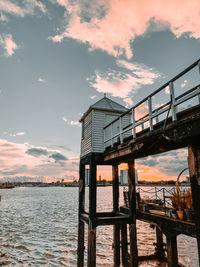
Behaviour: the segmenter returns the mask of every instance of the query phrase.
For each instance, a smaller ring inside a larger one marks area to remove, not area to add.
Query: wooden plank
[[[163,121],[154,126],[154,131],[150,132],[148,129],[140,133],[137,133],[137,137],[133,140],[131,137],[124,143],[112,149],[108,149],[104,154],[104,160],[112,162],[115,161],[122,162],[126,162],[127,159],[133,158],[135,159],[168,151],[180,148],[187,147],[190,142],[193,142],[194,139],[198,140],[200,137],[200,110],[199,105],[191,109],[193,110],[189,110],[177,114],[178,118],[177,123],[172,123],[170,120],[167,122],[165,132],[163,132]]]
[[[113,228],[113,238],[114,244],[113,242],[114,254],[114,267],[119,267],[120,265],[120,225],[114,225]]]
[[[112,173],[113,189],[113,212],[117,212],[119,209],[119,185],[118,170],[118,165],[113,165],[112,168]]]
[[[132,220],[131,221],[131,217],[126,215],[127,216],[119,216],[115,215],[117,216],[107,217],[101,217],[97,218],[96,224],[99,225],[110,225],[121,224],[125,223],[130,224]]]

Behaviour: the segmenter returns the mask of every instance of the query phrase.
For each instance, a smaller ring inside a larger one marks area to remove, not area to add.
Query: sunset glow
[[[171,0],[167,1],[157,0],[127,0],[121,1],[117,0],[83,1],[62,0],[40,1],[36,0],[22,1],[0,0],[0,59],[1,76],[0,91],[0,120],[0,181],[31,180],[42,180],[48,182],[60,180],[71,181],[79,178],[79,164],[81,133],[81,125],[79,121],[83,113],[106,93],[109,98],[129,108],[151,93],[187,66],[199,58],[200,21],[199,20],[200,9],[199,0]],[[136,161],[139,180],[167,180],[176,179],[177,175],[187,164],[187,150],[170,152],[163,156],[150,157]],[[189,76],[174,85],[181,93],[193,84]],[[101,175],[102,179],[112,180],[112,174],[108,167],[98,170],[97,178]],[[137,120],[146,114],[148,109],[148,103],[144,103],[135,110]],[[170,98],[168,86],[157,100],[158,104],[154,108],[159,107],[165,100]],[[141,125],[136,131],[141,131]],[[128,168],[122,165],[123,170]]]

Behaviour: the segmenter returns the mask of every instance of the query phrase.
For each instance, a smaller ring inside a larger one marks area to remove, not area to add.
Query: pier
[[[85,224],[88,224],[88,248],[87,267],[96,267],[96,228],[101,225],[113,225],[113,266],[138,266],[139,262],[148,259],[156,259],[160,261],[166,261],[169,267],[181,266],[178,261],[177,244],[177,236],[182,234],[196,238],[198,251],[199,265],[200,267],[200,83],[196,81],[194,86],[181,93],[176,93],[177,85],[182,78],[192,72],[197,76],[200,71],[200,60],[198,60],[130,109],[127,109],[106,97],[106,96],[88,109],[81,119],[82,125],[82,133],[79,182],[79,213],[77,261],[77,266],[84,267],[85,231]],[[136,190],[135,173],[135,160],[141,158],[174,150],[188,147],[188,162],[194,215],[192,221],[178,219],[166,215],[167,208],[155,201],[142,206],[140,196]],[[113,212],[97,212],[96,207],[97,184],[96,175],[98,165],[112,165]],[[144,221],[155,227],[156,241],[154,254],[141,257],[138,256],[136,220]],[[119,175],[118,171],[120,163],[128,163],[128,191],[126,195],[126,205],[119,207]],[[85,165],[89,165],[89,212],[85,211]],[[146,106],[146,114],[139,115],[139,108]],[[162,99],[162,104],[156,106],[156,99]],[[163,241],[163,234],[166,238],[166,245]],[[185,103],[184,108],[178,108]]]

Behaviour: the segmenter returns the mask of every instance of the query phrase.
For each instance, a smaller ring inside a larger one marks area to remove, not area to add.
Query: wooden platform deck
[[[165,152],[176,149],[186,147],[190,143],[196,140],[198,141],[200,137],[200,104],[194,107],[182,112],[178,113],[178,119],[176,122],[172,122],[170,118],[167,122],[165,129],[163,129],[164,121],[161,122],[155,126],[154,131],[150,131],[148,128],[138,133],[134,139],[132,135],[128,139],[124,139],[122,144],[116,144],[112,147],[107,148],[104,154],[104,161],[112,164],[113,161],[124,162],[131,158],[134,159],[145,157],[149,155],[152,155]]]

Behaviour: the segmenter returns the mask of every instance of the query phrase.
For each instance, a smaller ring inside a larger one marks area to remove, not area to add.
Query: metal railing
[[[176,81],[197,66],[200,74],[200,59],[199,59],[183,71],[159,88],[139,102],[134,106],[124,113],[115,119],[104,127],[104,148],[110,146],[112,147],[116,141],[122,143],[123,143],[123,135],[126,134],[125,137],[133,136],[131,138],[135,139],[139,125],[143,131],[144,129],[144,125],[148,123],[148,129],[152,132],[154,129],[155,125],[159,123],[159,116],[163,115],[163,113],[167,113],[167,118],[171,118],[173,122],[177,121],[177,107],[181,104],[197,96],[198,98],[198,104],[200,104],[200,83],[178,96],[175,96],[174,83]],[[167,102],[161,105],[157,108],[153,109],[152,100],[157,95],[162,91],[166,90],[168,88],[170,95],[170,101]],[[135,114],[137,110],[140,106],[145,104],[146,101],[148,104],[147,106],[148,110],[147,114],[143,116],[136,120]],[[123,126],[123,119],[126,116],[130,117],[130,124]],[[118,124],[117,129],[116,126],[114,132],[114,125]],[[184,110],[188,109],[187,106]]]

